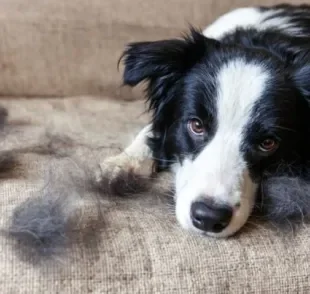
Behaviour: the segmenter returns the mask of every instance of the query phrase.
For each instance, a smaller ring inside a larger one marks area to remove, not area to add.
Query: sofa
[[[8,109],[8,119],[4,134],[0,135],[0,152],[9,152],[14,150],[18,153],[17,172],[12,173],[0,172],[0,222],[1,230],[7,227],[14,211],[24,201],[36,196],[44,184],[46,172],[57,165],[56,174],[61,177],[66,175],[68,162],[56,153],[63,150],[77,158],[83,158],[84,163],[101,161],[107,156],[118,153],[133,137],[148,120],[141,86],[133,89],[122,86],[122,68],[117,69],[118,60],[126,43],[133,41],[152,40],[178,36],[188,28],[188,24],[203,28],[221,14],[233,8],[251,5],[268,5],[282,3],[277,0],[174,0],[168,1],[126,0],[66,0],[1,0],[0,5],[0,106]],[[252,218],[240,233],[228,239],[215,239],[194,235],[182,230],[177,224],[169,198],[159,184],[147,192],[136,196],[125,197],[101,196],[104,208],[102,226],[96,226],[97,238],[87,235],[77,238],[64,257],[55,262],[31,262],[23,251],[18,251],[15,240],[0,236],[0,277],[1,293],[41,293],[196,293],[310,293],[309,227],[305,226],[295,233],[289,231],[281,232],[271,224]],[[48,131],[63,137],[53,148],[46,141]],[[96,218],[96,205],[90,204],[82,216],[88,218]],[[296,0],[291,3],[303,3]]]

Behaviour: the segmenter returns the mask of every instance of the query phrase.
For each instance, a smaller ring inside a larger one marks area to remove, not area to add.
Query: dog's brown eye
[[[189,130],[194,134],[197,135],[203,135],[205,131],[205,129],[201,120],[197,118],[192,118],[194,119],[189,120],[188,125]]]
[[[278,143],[274,140],[269,138],[270,139],[265,139],[264,141],[260,143],[259,148],[261,151],[265,152],[269,152],[273,151],[278,147]]]

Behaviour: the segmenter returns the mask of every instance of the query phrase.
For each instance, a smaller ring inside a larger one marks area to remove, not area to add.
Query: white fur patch
[[[280,9],[274,9],[265,11],[261,11],[257,8],[253,7],[249,7],[247,8],[239,8],[227,13],[220,17],[203,31],[203,34],[207,37],[216,39],[220,39],[224,35],[228,33],[232,32],[238,28],[255,28],[259,30],[263,30],[269,28],[275,28],[283,30],[290,34],[298,34],[299,29],[291,25],[289,17],[276,17],[266,20],[266,18],[276,14],[282,10]]]
[[[255,26],[260,23],[262,16],[261,12],[256,8],[240,8],[227,13],[220,17],[203,31],[203,34],[208,37],[218,39],[222,37],[223,35],[236,29],[237,28],[244,28],[251,27]]]
[[[218,87],[216,101],[218,127],[215,135],[194,161],[187,159],[182,166],[173,167],[176,172],[176,214],[179,221],[185,229],[194,229],[190,217],[190,204],[202,196],[211,198],[218,202],[226,203],[234,207],[240,204],[239,208],[235,210],[231,224],[222,232],[218,236],[225,236],[230,235],[239,230],[244,224],[250,215],[255,198],[256,185],[250,179],[245,161],[241,152],[241,146],[244,139],[243,135],[243,131],[251,120],[251,113],[255,102],[259,100],[268,81],[269,75],[260,64],[251,64],[247,63],[241,59],[231,61],[227,64],[223,66],[218,75],[217,80]]]

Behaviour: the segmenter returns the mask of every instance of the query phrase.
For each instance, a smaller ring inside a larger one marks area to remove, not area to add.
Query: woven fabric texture
[[[85,248],[77,241],[67,254],[70,258],[51,265],[34,265],[23,259],[21,254],[15,249],[13,240],[0,237],[0,282],[2,293],[125,293],[310,293],[309,274],[310,270],[309,255],[310,234],[307,226],[294,236],[290,232],[284,235],[266,224],[251,221],[238,236],[227,240],[218,240],[192,235],[180,229],[173,214],[173,209],[160,194],[161,188],[137,197],[126,199],[105,198],[103,221],[104,225],[97,233],[99,237]],[[121,103],[107,99],[103,100],[91,97],[79,97],[62,99],[3,99],[2,104],[10,110],[9,131],[1,145],[4,150],[32,147],[42,143],[42,138],[47,130],[70,137],[79,144],[69,146],[71,155],[75,153],[84,158],[99,158],[119,152],[146,121],[148,117],[142,114],[144,110],[144,104],[138,101]],[[52,160],[59,161],[60,167],[56,172],[65,175],[69,172],[65,163],[62,167],[61,160],[51,155],[29,153],[21,156],[20,176],[1,179],[0,200],[0,226],[6,229],[13,211],[24,200],[35,195],[42,185],[42,179]],[[88,213],[90,218],[96,214],[95,207],[90,207]]]

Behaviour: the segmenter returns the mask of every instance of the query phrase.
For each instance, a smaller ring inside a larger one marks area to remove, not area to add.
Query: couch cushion
[[[125,99],[134,99],[141,98],[141,91],[132,92],[127,89],[121,88],[121,74],[117,70],[117,63],[125,44],[131,41],[152,40],[180,35],[181,31],[185,30],[189,23],[202,28],[221,14],[233,8],[242,6],[257,5],[258,1],[238,0],[223,1],[213,0],[171,1],[159,0],[155,1],[135,0],[128,1],[122,0],[104,0],[76,1],[50,0],[1,0],[0,5],[0,94],[5,95],[40,96],[94,94],[106,94]],[[259,4],[273,4],[282,2],[282,0],[260,0]],[[301,3],[303,0],[292,0],[293,3]]]
[[[3,293],[119,293],[309,293],[310,289],[309,279],[310,265],[308,256],[310,240],[309,227],[304,227],[294,238],[291,233],[281,234],[271,226],[256,222],[247,225],[241,234],[227,240],[218,240],[192,235],[180,229],[173,214],[173,207],[165,200],[160,185],[153,190],[138,197],[122,199],[102,195],[104,211],[102,228],[95,232],[98,238],[90,239],[86,248],[78,238],[67,254],[70,258],[61,258],[52,263],[33,264],[23,257],[24,253],[16,251],[15,242],[0,236],[0,284]],[[1,150],[13,149],[21,149],[30,151],[20,157],[19,176],[1,178],[0,201],[0,228],[6,228],[14,209],[26,199],[34,196],[42,187],[43,174],[54,160],[60,164],[56,173],[66,175],[66,161],[46,152],[29,152],[40,145],[47,130],[70,137],[74,143],[63,142],[63,148],[69,149],[71,154],[79,154],[79,158],[92,158],[96,160],[117,152],[124,146],[147,120],[147,116],[143,115],[144,105],[140,102],[116,102],[112,100],[102,100],[92,97],[66,98],[62,99],[17,99],[7,98],[0,102],[10,110],[9,124],[6,136],[1,143]],[[86,214],[90,217],[96,216],[96,208],[94,204]]]

